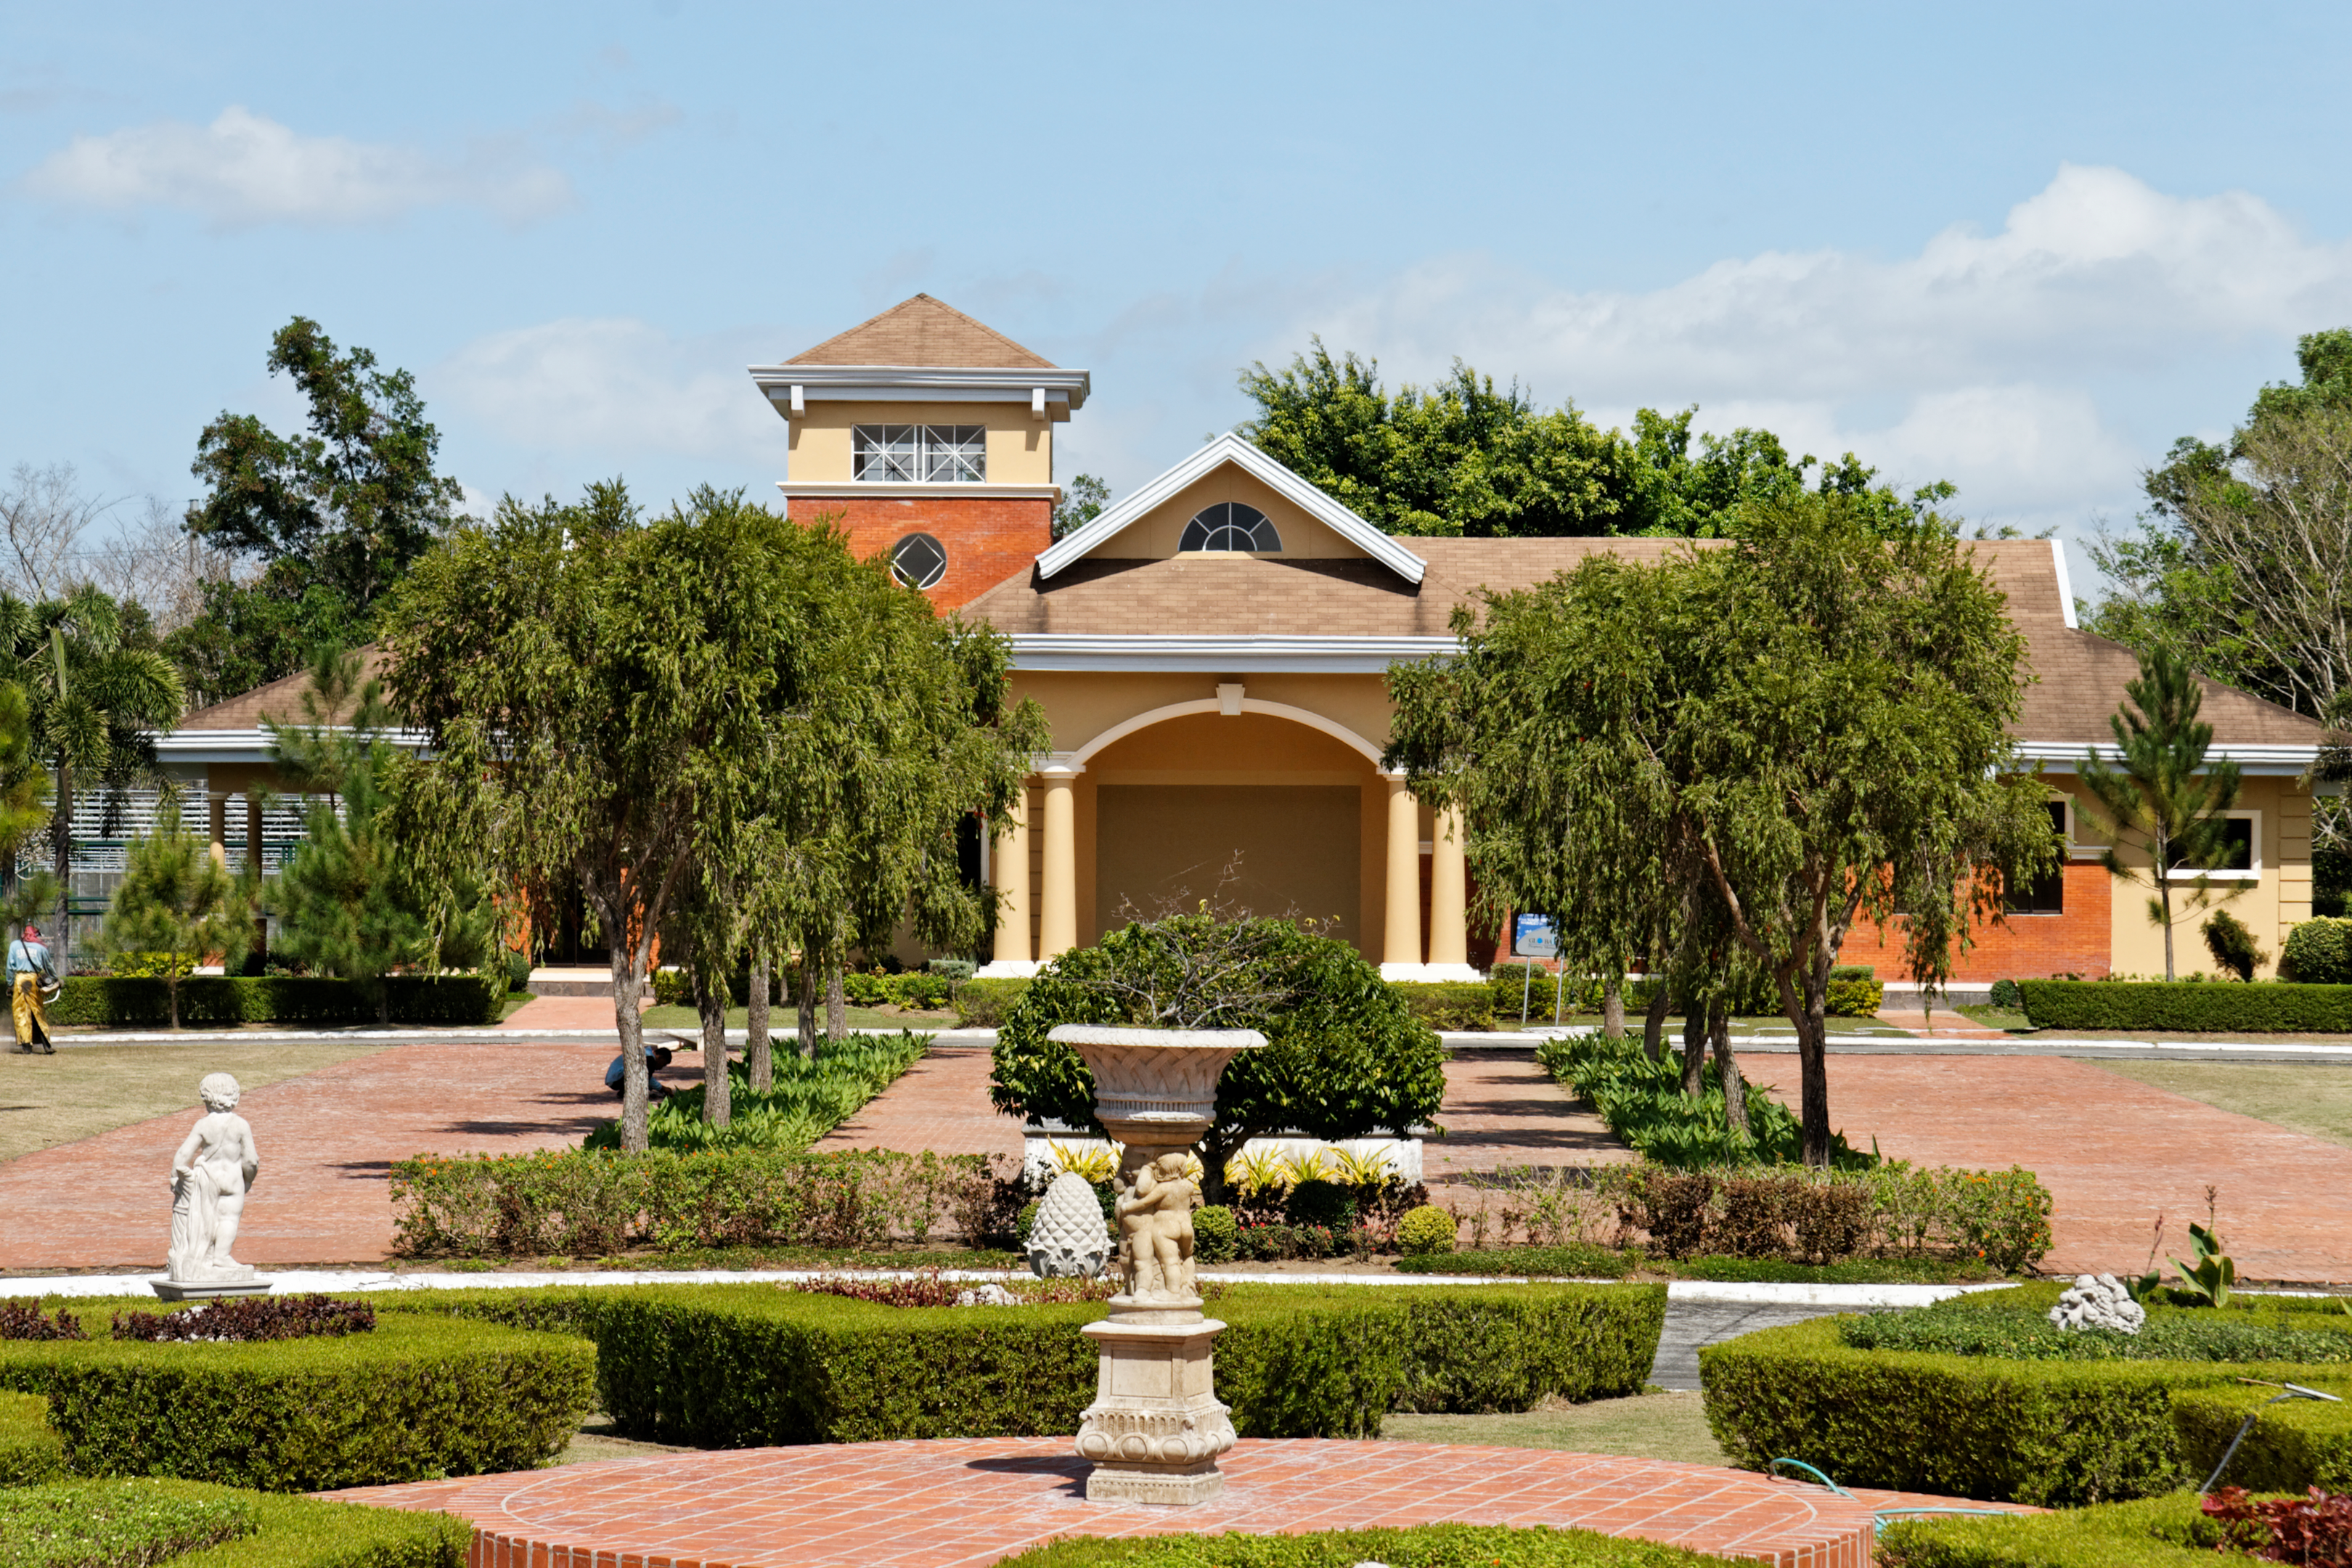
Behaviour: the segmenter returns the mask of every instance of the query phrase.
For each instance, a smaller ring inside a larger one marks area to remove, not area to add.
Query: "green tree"
[[[1082,473],[1074,477],[1066,487],[1063,498],[1053,509],[1050,537],[1058,541],[1092,521],[1108,505],[1111,491],[1108,484],[1097,476]]]
[[[2040,781],[2021,773],[2005,727],[2020,709],[2021,638],[1947,525],[1932,519],[1889,540],[1866,500],[1795,492],[1742,507],[1738,538],[1644,568],[1599,555],[1551,582],[1459,612],[1460,658],[1391,668],[1395,716],[1386,765],[1405,767],[1417,795],[1465,811],[1468,861],[1490,900],[1560,912],[1570,956],[1599,965],[1656,910],[1662,886],[1718,901],[1712,913],[1682,917],[1685,931],[1721,933],[1769,982],[1799,1037],[1805,1159],[1826,1163],[1832,1147],[1824,1061],[1828,973],[1858,919],[1902,931],[1909,972],[1924,982],[1944,978],[1974,922],[1996,915],[2002,878],[2035,874],[2052,855]]]
[[[49,830],[57,942],[62,957],[70,946],[67,903],[79,792],[95,787],[106,791],[108,823],[115,819],[131,785],[165,783],[156,759],[154,735],[180,718],[185,699],[178,672],[155,646],[143,615],[85,584],[62,599],[28,604],[0,593],[0,637],[7,647],[15,676],[28,695],[33,752],[53,781]]]
[[[382,1022],[389,1022],[386,976],[396,969],[473,965],[488,956],[492,913],[473,880],[457,897],[436,900],[418,881],[393,832],[392,791],[400,759],[386,737],[393,720],[380,677],[364,676],[359,655],[328,647],[318,651],[302,700],[306,722],[292,725],[266,720],[273,764],[288,787],[307,796],[304,837],[271,887],[284,952],[331,975],[352,982]]]
[[[255,416],[222,413],[202,431],[192,470],[210,492],[188,512],[189,533],[259,565],[251,582],[207,584],[204,612],[172,640],[198,689],[211,701],[301,669],[321,642],[351,647],[371,637],[379,603],[412,563],[453,526],[463,491],[457,479],[435,473],[439,437],[406,371],[378,369],[375,355],[362,347],[341,353],[315,321],[298,316],[274,335],[267,363],[272,374],[285,374],[308,405],[308,435],[281,437]]]
[[[2226,813],[2236,802],[2242,780],[2235,763],[2208,757],[2213,728],[2199,719],[2202,690],[2185,661],[2161,647],[2142,657],[2139,678],[2126,686],[2127,703],[2109,717],[2120,767],[2089,752],[2080,767],[2094,829],[2114,841],[2100,858],[2111,874],[2130,881],[2145,876],[2155,891],[2147,906],[2148,918],[2164,931],[2167,980],[2175,978],[2173,897],[2179,871],[2200,872],[2217,864],[2226,845]],[[2213,891],[2210,879],[2199,874],[2186,888],[2189,908],[2201,907]],[[2145,868],[2129,866],[2119,853],[2126,838],[2137,840],[2150,860]]]
[[[1255,1028],[1269,1044],[1234,1058],[1219,1083],[1215,1123],[1202,1143],[1202,1158],[1213,1190],[1222,1184],[1224,1166],[1248,1139],[1294,1130],[1327,1141],[1387,1132],[1399,1138],[1433,1117],[1444,1097],[1444,1049],[1435,1034],[1414,1019],[1353,946],[1277,919],[1223,921],[1205,912],[1137,922],[1106,935],[1097,946],[1066,952],[1034,977],[1005,1018],[993,1050],[991,1100],[1007,1115],[1049,1118],[1097,1131],[1092,1076],[1074,1048],[1047,1040],[1048,1030],[1064,1023],[1177,1028]]]
[[[163,968],[173,1028],[180,1027],[179,985],[183,975],[215,954],[226,966],[239,963],[250,942],[252,901],[249,890],[211,855],[206,838],[183,830],[177,796],[167,792],[160,800],[152,829],[126,846],[126,870],[115,894],[103,928],[102,945],[110,954],[160,953],[167,957]]]
[[[49,821],[50,781],[36,752],[32,706],[23,687],[13,681],[0,680],[0,923],[12,931],[51,908],[58,901],[53,875],[44,870],[26,877],[20,870],[18,850],[26,839]]]

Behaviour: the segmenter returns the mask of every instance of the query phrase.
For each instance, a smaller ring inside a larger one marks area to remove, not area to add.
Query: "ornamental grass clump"
[[[820,1040],[813,1058],[784,1052],[774,1059],[772,1089],[753,1089],[747,1063],[730,1063],[730,1120],[717,1127],[704,1118],[705,1089],[699,1085],[671,1095],[650,1112],[647,1126],[651,1149],[680,1152],[751,1150],[800,1153],[862,1108],[923,1057],[932,1037],[902,1030],[894,1036],[851,1035],[839,1041]],[[583,1146],[591,1150],[621,1149],[620,1122],[605,1121],[588,1135]]]

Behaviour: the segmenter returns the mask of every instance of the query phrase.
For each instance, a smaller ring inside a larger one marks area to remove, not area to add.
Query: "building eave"
[[[1010,635],[1013,670],[1029,671],[1378,674],[1395,662],[1453,655],[1461,645],[1454,637],[1233,636],[1116,636],[1032,633]]]

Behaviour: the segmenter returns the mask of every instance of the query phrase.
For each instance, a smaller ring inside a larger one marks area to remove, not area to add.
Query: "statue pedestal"
[[[1225,1324],[1201,1317],[1196,1300],[1192,1307],[1137,1310],[1081,1328],[1099,1347],[1097,1395],[1082,1417],[1076,1452],[1095,1465],[1086,1481],[1086,1500],[1188,1506],[1220,1496],[1224,1480],[1214,1461],[1236,1442],[1227,1408],[1213,1396],[1211,1345]]]
[[[150,1280],[151,1288],[159,1298],[167,1301],[197,1300],[268,1294],[274,1281],[256,1275],[252,1267],[239,1265],[231,1269],[215,1271],[207,1278],[190,1279],[168,1277]]]

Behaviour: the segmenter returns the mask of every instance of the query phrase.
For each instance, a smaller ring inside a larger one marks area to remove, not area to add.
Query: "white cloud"
[[[2352,244],[2313,240],[2263,199],[2242,192],[2189,198],[2160,193],[2121,170],[2068,165],[2042,191],[2012,208],[1998,234],[1955,225],[1907,256],[1887,260],[1849,251],[1772,252],[1721,261],[1683,280],[1646,292],[1567,289],[1470,256],[1436,258],[1372,289],[1298,313],[1266,353],[1285,357],[1313,330],[1332,345],[1378,353],[1391,377],[1432,378],[1458,355],[1484,370],[1533,383],[1548,401],[1570,395],[1601,416],[1622,418],[1637,405],[1703,405],[1702,428],[1762,424],[1825,458],[1851,449],[1909,483],[1947,477],[1962,486],[1964,508],[2037,514],[2127,498],[2147,442],[2125,437],[2133,383],[2352,320]],[[2254,388],[2232,389],[2241,408]]]
[[[770,454],[781,479],[786,430],[743,370],[756,359],[772,359],[776,334],[763,328],[693,340],[676,337],[636,319],[570,319],[488,334],[465,346],[425,378],[431,395],[449,400],[509,441],[540,450],[593,452],[623,462],[646,452],[736,458]]]
[[[418,208],[446,205],[473,205],[513,223],[542,216],[570,204],[572,189],[562,173],[530,161],[523,146],[512,138],[478,142],[459,158],[438,158],[416,148],[305,134],[234,104],[205,127],[169,120],[99,135],[79,135],[25,177],[28,191],[60,202],[112,210],[166,207],[196,213],[216,227],[232,228],[279,222],[317,225],[381,222]]]

